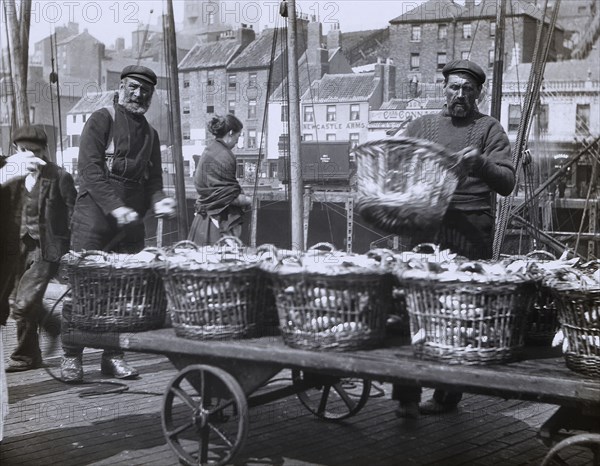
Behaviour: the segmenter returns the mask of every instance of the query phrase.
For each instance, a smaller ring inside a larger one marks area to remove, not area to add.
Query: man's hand
[[[484,158],[481,152],[477,147],[470,146],[458,152],[458,154],[462,156],[461,167],[466,171],[470,173],[478,171],[484,163]]]
[[[154,212],[157,217],[167,217],[171,218],[175,217],[176,213],[176,201],[172,198],[167,197],[159,201],[154,204]]]
[[[2,169],[4,177],[8,179],[15,178],[38,172],[42,166],[46,165],[46,162],[42,159],[38,157],[31,151],[21,151],[7,158],[5,165]]]
[[[111,211],[111,215],[116,219],[118,226],[122,227],[123,226],[136,222],[140,220],[138,213],[134,210],[125,206],[123,206],[118,208]]]

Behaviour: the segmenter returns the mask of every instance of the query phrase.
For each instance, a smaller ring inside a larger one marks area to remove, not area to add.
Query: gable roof
[[[222,67],[226,67],[242,46],[237,40],[230,39],[213,42],[205,43],[197,43],[185,56],[179,64],[179,70],[189,70],[193,69]]]
[[[309,89],[302,94],[301,100],[316,103],[335,102],[366,101],[371,97],[379,82],[374,73],[363,73],[361,74],[338,74],[334,75],[326,74],[319,80],[312,83]]]
[[[434,22],[450,20],[462,15],[464,8],[450,0],[430,0],[413,9],[391,20],[390,19],[390,24],[394,24],[410,22]]]
[[[271,28],[265,30],[240,53],[230,64],[228,70],[255,68],[265,68],[271,65],[272,60],[276,59],[281,55],[282,51],[286,46],[286,36],[287,32],[285,28],[278,30],[277,41],[275,45],[275,54],[272,54],[274,37],[276,30]]]
[[[127,65],[141,65],[151,69],[159,77],[167,77],[168,73],[164,64],[156,61],[148,60],[142,60],[138,61],[136,58],[113,54],[105,57],[102,61],[102,65],[107,71],[118,72],[120,73]]]
[[[451,0],[430,0],[391,20],[390,24],[408,23],[417,22],[443,22],[456,19],[474,19],[482,17],[496,17],[497,0],[482,0],[476,4],[473,12]],[[508,2],[506,16],[516,16],[527,15],[540,21],[543,16],[541,9],[531,2],[524,0],[512,0]],[[550,20],[548,15],[546,21]]]
[[[308,88],[310,83],[321,78],[319,74],[317,66],[309,65],[307,63],[306,53],[303,53],[298,62],[298,72],[299,94],[301,96],[305,93]],[[288,86],[288,78],[286,75],[282,81],[272,94],[271,101],[281,101],[288,97],[284,95],[284,91]]]

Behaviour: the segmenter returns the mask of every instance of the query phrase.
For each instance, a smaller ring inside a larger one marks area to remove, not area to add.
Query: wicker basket
[[[550,290],[557,303],[558,313],[562,331],[568,343],[566,352],[564,354],[567,367],[574,371],[596,378],[600,378],[600,289],[588,289],[574,288],[554,283]]]
[[[357,163],[357,198],[356,209],[365,220],[377,227],[391,233],[403,234],[436,229],[442,221],[454,192],[463,175],[458,168],[461,159],[460,155],[451,153],[441,146],[425,140],[401,137],[397,137],[371,141],[358,146],[353,150]]]
[[[127,332],[151,330],[162,327],[166,316],[166,300],[163,283],[158,272],[157,262],[133,260],[137,257],[99,251],[87,251],[81,254],[75,253],[67,254],[63,260],[67,270],[72,296],[72,309],[69,314],[70,324],[73,328],[97,332]],[[144,251],[155,255],[154,250],[148,249]]]
[[[556,305],[552,297],[550,289],[541,283],[537,290],[536,296],[528,316],[525,337],[525,344],[535,346],[550,346],[553,338],[560,327]],[[529,253],[525,256],[527,261],[535,258],[536,262],[553,261],[557,259],[554,255],[546,251],[541,250],[537,250]]]
[[[226,244],[233,240],[228,237],[214,247],[199,248],[194,243],[186,242],[179,243],[173,247],[166,260],[162,270],[172,323],[177,336],[190,339],[201,340],[234,339],[255,336],[256,327],[257,305],[260,296],[261,284],[257,260],[247,261],[249,257],[256,259],[256,255],[248,255],[236,238],[234,247]],[[197,262],[193,260],[172,261],[176,250],[186,248],[191,251],[200,252],[205,259],[208,253],[212,258],[219,257],[220,263]]]
[[[271,274],[272,285],[274,290],[282,335],[285,344],[291,347],[304,349],[342,351],[372,348],[382,345],[385,337],[385,323],[390,310],[392,292],[392,276],[381,268],[377,270],[355,266],[333,266],[333,259],[326,271],[321,272],[303,268],[307,261],[316,258],[303,256],[298,264],[280,267]],[[325,262],[329,260],[325,255],[317,258]]]
[[[417,335],[417,341],[413,346],[415,355],[419,357],[454,364],[481,365],[507,362],[518,357],[523,346],[525,325],[527,310],[533,300],[535,285],[533,281],[496,281],[487,283],[409,279],[403,278],[403,284],[406,294],[413,341]]]

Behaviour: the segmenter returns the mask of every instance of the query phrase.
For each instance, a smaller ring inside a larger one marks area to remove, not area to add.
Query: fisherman
[[[163,189],[160,143],[157,131],[150,126],[144,115],[149,108],[157,81],[156,74],[148,67],[131,65],[123,68],[116,102],[113,108],[94,111],[86,123],[81,136],[78,162],[80,186],[73,216],[71,249],[75,251],[88,250],[102,250],[123,253],[136,253],[144,248],[145,234],[143,218],[150,208],[156,216],[175,216],[176,202],[164,194]],[[64,354],[61,366],[62,381],[76,383],[83,381],[82,355],[83,348],[63,344]],[[103,374],[123,379],[138,377],[138,372],[123,360],[123,352],[105,350],[102,357],[101,370]]]

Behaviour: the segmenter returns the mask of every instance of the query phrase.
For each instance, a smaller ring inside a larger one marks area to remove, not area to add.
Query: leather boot
[[[61,378],[63,382],[68,383],[79,383],[83,382],[83,374],[82,359],[82,355],[78,355],[76,356],[63,356],[61,363]]]
[[[119,379],[131,379],[135,378],[139,375],[138,371],[134,368],[128,365],[121,356],[117,356],[107,357],[103,355],[101,362],[101,374],[112,376]]]

